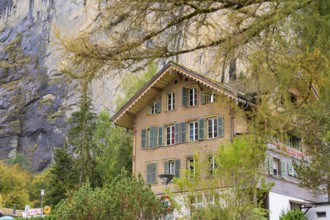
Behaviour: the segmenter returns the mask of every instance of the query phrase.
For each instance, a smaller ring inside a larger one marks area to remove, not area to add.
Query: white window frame
[[[208,118],[207,121],[207,136],[209,139],[218,137],[218,118],[214,117],[210,118]]]
[[[197,88],[195,87],[190,87],[192,88],[188,88],[188,102],[190,107],[198,105],[197,104]]]
[[[273,175],[276,176],[281,176],[281,172],[280,165],[281,161],[278,159],[277,158],[273,158]],[[277,163],[277,167],[276,165]]]
[[[198,121],[193,121],[189,122],[189,141],[197,141],[198,139]]]
[[[207,93],[207,101],[208,103],[212,103],[216,102],[216,95],[214,91],[210,91],[212,92]]]
[[[169,170],[169,174],[171,174],[175,175],[175,161],[173,160],[169,160],[168,162]]]
[[[166,135],[166,144],[167,146],[174,145],[175,143],[175,126],[173,125],[169,125],[165,127]]]
[[[156,110],[157,101],[155,102],[151,105],[150,112],[150,114],[156,114],[157,113]]]
[[[167,110],[167,111],[171,111],[175,109],[175,92],[169,92],[166,94]]]
[[[209,165],[210,165],[209,169],[210,167],[209,171],[209,175],[212,176],[214,175],[214,171],[217,167],[215,157],[216,156],[212,155],[208,157]]]

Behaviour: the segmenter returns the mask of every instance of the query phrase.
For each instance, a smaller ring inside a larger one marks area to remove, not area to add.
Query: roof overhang
[[[218,93],[222,94],[233,100],[237,102],[246,102],[247,99],[244,100],[245,95],[224,84],[213,80],[195,72],[173,62],[170,62],[165,66],[142,88],[138,92],[117,112],[113,115],[112,120],[114,123],[116,125],[130,129],[133,129],[133,124],[134,118],[142,108],[149,104],[168,84],[178,76],[182,78],[187,77],[195,81],[201,85],[208,88],[213,90]]]

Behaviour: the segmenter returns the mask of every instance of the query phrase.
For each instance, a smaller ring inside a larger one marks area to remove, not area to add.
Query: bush
[[[12,165],[8,165],[0,161],[0,206],[7,207],[13,207],[15,203],[18,209],[23,209],[25,205],[29,203],[29,196],[28,192],[30,184],[31,176],[29,172],[23,169],[17,164]]]
[[[280,220],[308,220],[306,216],[305,217],[304,213],[297,209],[292,209],[285,213],[283,210],[280,217]]]
[[[146,186],[142,178],[143,177],[128,176],[126,172],[122,172],[121,175],[113,180],[110,185],[103,189],[97,188],[93,190],[88,181],[78,190],[73,195],[72,199],[63,200],[56,206],[54,214],[61,220],[87,220],[129,219],[157,219],[160,217],[161,209],[161,205],[155,195],[148,186]]]

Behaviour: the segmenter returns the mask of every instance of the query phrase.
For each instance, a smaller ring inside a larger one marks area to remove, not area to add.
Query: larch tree
[[[302,171],[300,175],[305,181],[305,186],[314,187],[320,184],[329,184],[329,167],[325,159],[329,154],[329,140],[327,133],[329,129],[329,101],[330,33],[330,1],[314,0],[211,0],[205,1],[183,0],[168,0],[164,1],[152,0],[139,1],[123,0],[96,0],[99,12],[95,20],[95,25],[78,36],[64,39],[58,31],[58,37],[66,51],[63,57],[65,71],[77,78],[91,79],[97,77],[101,68],[109,66],[113,69],[137,69],[158,59],[175,59],[193,52],[198,53],[207,52],[210,59],[209,72],[222,72],[232,59],[240,59],[247,63],[247,67],[243,72],[247,83],[253,82],[255,94],[249,101],[257,105],[250,112],[249,118],[253,119],[252,131],[258,136],[267,137],[279,134],[294,133],[297,137],[302,137],[313,162],[321,169],[323,178],[316,179]]]

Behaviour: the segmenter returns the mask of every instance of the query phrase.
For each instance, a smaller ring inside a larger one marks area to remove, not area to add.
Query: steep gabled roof
[[[232,99],[236,101],[242,101],[241,97],[245,97],[245,95],[232,88],[214,80],[210,79],[187,68],[173,62],[170,62],[160,70],[146,85],[142,88],[112,117],[112,121],[117,125],[127,128],[132,129],[133,127],[133,118],[140,110],[151,102],[158,93],[162,90],[173,80],[178,76],[183,77],[187,77],[206,87],[207,87]]]

